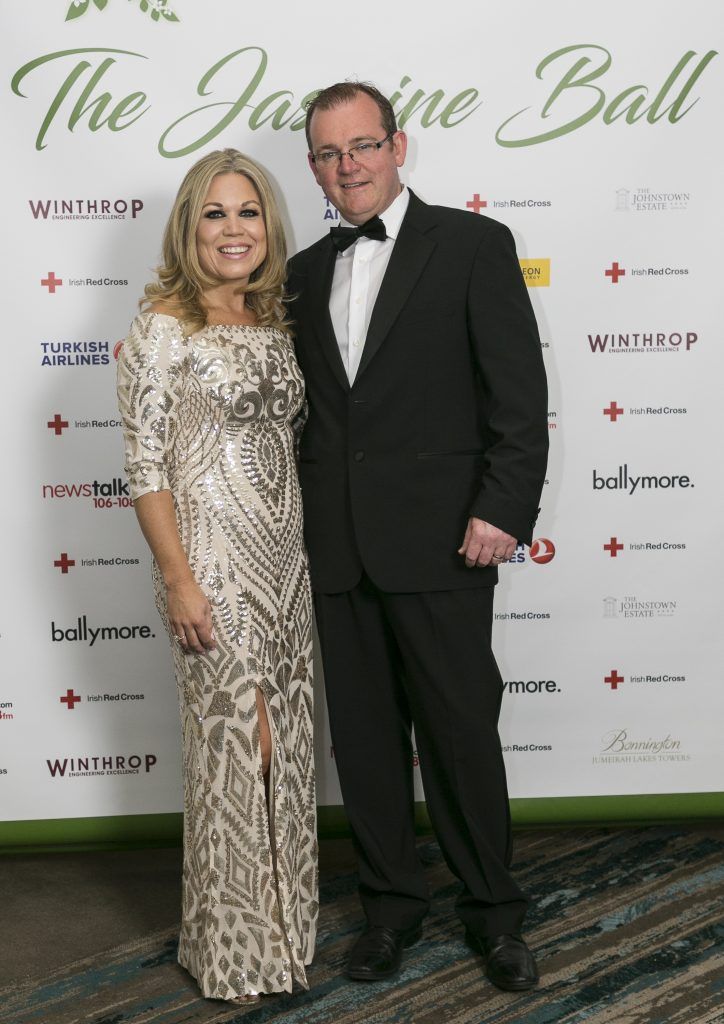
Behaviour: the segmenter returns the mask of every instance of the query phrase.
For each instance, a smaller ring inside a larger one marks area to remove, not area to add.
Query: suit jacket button
[[[355,461],[360,462],[364,460],[365,456],[365,452],[362,450],[355,451],[353,456]]]

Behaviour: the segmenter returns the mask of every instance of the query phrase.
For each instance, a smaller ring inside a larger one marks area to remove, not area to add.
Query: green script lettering
[[[67,123],[68,130],[72,132],[84,114],[90,114],[88,121],[90,130],[96,131],[105,124],[112,131],[123,130],[140,118],[149,108],[148,106],[136,113],[148,97],[142,92],[135,92],[126,96],[113,107],[105,118],[102,116],[113,99],[111,93],[105,92],[93,97],[96,86],[116,62],[115,57],[105,57],[92,72],[74,105]],[[45,137],[56,116],[75,86],[93,66],[88,60],[83,59],[74,66],[60,86],[48,108],[36,138],[35,147],[38,151],[46,148]],[[144,55],[130,51],[107,48],[79,48],[79,49],[59,51],[39,57],[22,66],[14,75],[11,84],[12,91],[18,96],[27,98],[19,87],[27,75],[41,66],[62,58],[90,54],[98,55],[106,53],[147,59]],[[125,123],[121,123],[122,117],[126,118]]]
[[[566,90],[586,89],[593,92],[595,97],[591,105],[575,117],[548,131],[518,139],[503,137],[504,130],[517,118],[532,108],[524,108],[506,120],[498,129],[495,137],[498,144],[504,147],[519,147],[543,143],[575,131],[602,113],[602,122],[608,125],[623,117],[631,125],[645,116],[648,123],[654,123],[666,115],[671,123],[676,123],[694,106],[698,98],[682,109],[692,88],[706,67],[717,54],[714,50],[708,51],[695,67],[681,87],[679,93],[666,109],[660,109],[683,71],[696,54],[690,50],[681,59],[666,80],[649,107],[644,107],[650,91],[646,85],[639,84],[625,88],[607,104],[603,89],[591,83],[605,74],[612,65],[611,54],[604,48],[590,43],[562,48],[547,56],[538,66],[535,76],[542,80],[542,72],[554,61],[569,54],[590,50],[598,51],[606,56],[583,75],[582,71],[594,63],[591,56],[584,54],[567,70],[553,90],[541,111],[541,119],[547,118],[556,102]]]

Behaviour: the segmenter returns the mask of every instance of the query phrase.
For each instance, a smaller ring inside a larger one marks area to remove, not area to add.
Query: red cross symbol
[[[466,203],[466,206],[476,213],[479,213],[481,209],[487,207],[487,200],[481,200],[480,195],[476,192],[472,199]]]
[[[53,420],[47,422],[47,426],[55,431],[56,436],[61,436],[64,428],[68,428],[69,424],[68,421],[63,420],[60,415],[56,413]]]
[[[609,416],[611,422],[616,422],[618,415],[623,415],[625,411],[623,408],[618,407],[616,402],[612,401],[609,408],[603,410],[603,414]]]
[[[48,287],[49,293],[54,294],[56,288],[63,285],[62,279],[56,278],[55,274],[52,271],[48,273],[48,277],[41,280],[41,285]]]
[[[609,276],[613,284],[619,283],[618,282],[619,277],[625,276],[626,272],[624,268],[620,268],[618,262],[614,261],[609,269],[605,270],[605,276]]]
[[[617,552],[624,549],[624,545],[618,542],[616,537],[612,537],[609,543],[603,545],[603,549],[609,551],[610,557],[614,558],[617,557]]]
[[[70,567],[76,566],[75,560],[69,559],[67,553],[63,552],[58,560],[54,560],[54,567],[60,568],[62,574],[67,574]]]
[[[618,685],[624,681],[624,677],[619,675],[616,669],[613,669],[610,674],[604,678],[604,682],[610,685],[612,690],[616,690],[618,687]]]
[[[60,702],[66,703],[68,709],[73,710],[76,703],[80,702],[82,698],[75,695],[73,689],[68,689],[66,695],[60,697]]]

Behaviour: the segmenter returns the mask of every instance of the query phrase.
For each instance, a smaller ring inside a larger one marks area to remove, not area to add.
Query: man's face
[[[334,158],[327,164],[309,158],[310,168],[326,196],[348,222],[359,225],[388,208],[400,192],[398,168],[404,164],[408,139],[402,131],[397,133],[378,149],[374,148],[362,157],[355,153],[356,160],[346,155],[339,160]],[[344,152],[362,143],[379,142],[385,135],[380,111],[373,99],[361,92],[351,101],[327,110],[318,110],[313,115],[310,128],[313,154],[317,156],[324,151]]]

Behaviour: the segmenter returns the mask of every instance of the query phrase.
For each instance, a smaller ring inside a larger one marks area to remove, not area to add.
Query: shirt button
[[[365,452],[362,450],[357,450],[354,454],[354,459],[356,462],[360,462],[364,460],[365,456]]]
[[[353,342],[353,347],[358,348],[360,345],[360,340],[358,339],[354,341]]]

